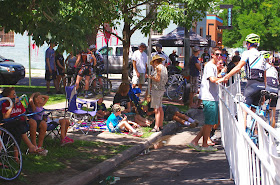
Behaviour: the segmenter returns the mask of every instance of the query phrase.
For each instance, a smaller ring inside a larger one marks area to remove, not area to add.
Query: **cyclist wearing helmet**
[[[247,78],[247,84],[244,90],[245,101],[246,101],[247,106],[251,106],[251,104],[255,105],[257,106],[260,98],[261,96],[260,92],[265,89],[265,72],[267,68],[266,62],[261,54],[257,49],[260,43],[260,37],[256,34],[251,34],[247,35],[246,40],[246,45],[248,50],[243,52],[240,62],[227,74],[221,79],[217,81],[219,82],[224,82],[228,81],[229,78],[241,70],[241,69],[244,65],[245,67]],[[245,122],[245,126],[246,128],[246,124]]]
[[[271,109],[273,113],[273,117],[271,122],[273,124],[271,125],[274,129],[275,125],[276,105],[277,104],[278,96],[278,87],[279,83],[278,78],[278,72],[274,66],[274,64],[270,58],[270,52],[268,51],[261,51],[261,53],[263,56],[268,65],[268,68],[266,72],[266,90],[270,92],[270,93],[274,93],[275,96],[272,96],[270,103],[270,109]]]
[[[94,55],[96,59],[96,67],[95,65],[96,72],[96,76],[102,76],[102,74],[104,70],[104,61],[103,57],[97,50],[95,45],[90,45],[89,49],[92,53],[93,52]],[[103,83],[101,78],[98,78],[99,83],[101,87],[103,87]],[[95,89],[96,85],[96,81],[92,82],[94,83],[93,86]]]
[[[85,98],[87,98],[90,94],[88,93],[90,76],[91,76],[92,72],[92,62],[95,67],[96,63],[96,59],[94,55],[91,51],[85,52],[86,51],[82,51],[78,54],[77,59],[75,64],[76,68],[77,66],[81,66],[81,68],[78,73],[76,80],[76,87],[77,91],[79,88],[79,84],[83,77],[85,76],[85,89],[84,87],[85,93]]]

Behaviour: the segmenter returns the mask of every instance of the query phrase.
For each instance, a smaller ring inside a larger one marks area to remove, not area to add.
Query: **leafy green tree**
[[[109,22],[113,27],[124,21],[123,32],[122,36],[116,35],[123,43],[124,47],[123,58],[124,63],[123,70],[123,80],[128,80],[128,61],[130,40],[132,35],[136,30],[140,30],[147,35],[150,29],[161,31],[169,25],[172,20],[176,24],[191,28],[192,22],[196,21],[205,16],[205,12],[209,8],[209,4],[213,0],[171,0],[167,1],[161,0],[87,0],[83,1],[79,0],[34,0],[30,1],[26,0],[17,1],[11,0],[1,0],[0,4],[2,11],[0,15],[0,24],[5,27],[5,31],[13,30],[18,33],[23,34],[27,29],[29,36],[31,34],[37,45],[41,45],[45,42],[52,41],[59,43],[59,47],[68,51],[73,50],[73,47],[78,48],[86,48],[88,44],[95,43],[95,36],[102,23]],[[146,14],[146,5],[149,5],[151,11]]]
[[[230,47],[241,47],[243,42],[247,34],[254,33],[260,35],[261,41],[260,49],[271,50],[279,50],[280,48],[279,41],[280,43],[280,29],[279,25],[280,19],[279,4],[279,0],[262,0],[258,1],[254,0],[240,0],[224,0],[222,4],[233,4],[232,16],[233,20],[232,19],[233,30],[223,30],[223,45]],[[227,11],[224,11],[220,16],[226,21]]]

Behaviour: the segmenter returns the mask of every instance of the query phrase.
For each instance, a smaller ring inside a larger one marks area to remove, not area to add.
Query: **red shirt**
[[[21,102],[18,106],[17,102],[13,107],[10,115],[10,118],[17,116],[25,112],[26,111],[23,105],[22,104]],[[2,113],[5,114],[8,110],[7,111],[6,107],[9,107],[10,103],[7,101],[3,103],[2,106]],[[25,116],[21,116],[20,119],[20,120],[25,121]]]

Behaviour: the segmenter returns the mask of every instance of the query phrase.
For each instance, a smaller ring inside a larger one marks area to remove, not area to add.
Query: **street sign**
[[[220,5],[220,8],[223,9],[228,9],[228,15],[227,19],[228,25],[226,26],[218,26],[218,29],[232,29],[232,11],[233,5]]]
[[[106,40],[109,40],[111,36],[112,29],[109,24],[110,23],[104,23],[104,32],[106,33],[104,33]]]
[[[230,26],[218,26],[218,29],[232,29],[234,27]]]
[[[233,6],[234,5],[220,5],[220,8],[223,9],[227,9],[231,8],[232,10]]]

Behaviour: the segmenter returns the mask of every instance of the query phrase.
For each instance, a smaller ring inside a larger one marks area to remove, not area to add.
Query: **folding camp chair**
[[[65,87],[66,95],[66,106],[71,114],[70,117],[71,122],[73,122],[73,128],[76,128],[85,127],[89,128],[93,121],[97,111],[97,102],[98,100],[91,101],[87,101],[77,98],[77,92],[75,87],[74,85],[72,86],[67,86]],[[86,134],[88,133],[89,129],[85,129],[87,131],[83,129],[79,129],[85,134]]]
[[[60,110],[58,109],[53,110],[47,109],[45,109],[46,114],[44,115],[51,115],[50,118],[52,121],[47,123],[47,133],[45,137],[50,136],[52,134],[56,139],[60,139],[60,127],[58,122],[54,119],[52,111],[53,112],[57,112]],[[26,110],[26,114],[27,113],[29,114],[33,112],[29,106],[29,99],[27,95],[23,94],[23,95],[19,97],[19,98]]]
[[[130,89],[128,93],[128,95],[129,97],[136,107],[139,114],[142,116],[144,115],[144,111],[143,111],[139,102],[140,100],[138,99],[140,98],[135,95],[141,93],[141,89],[139,88],[132,88],[131,84],[130,86]]]

